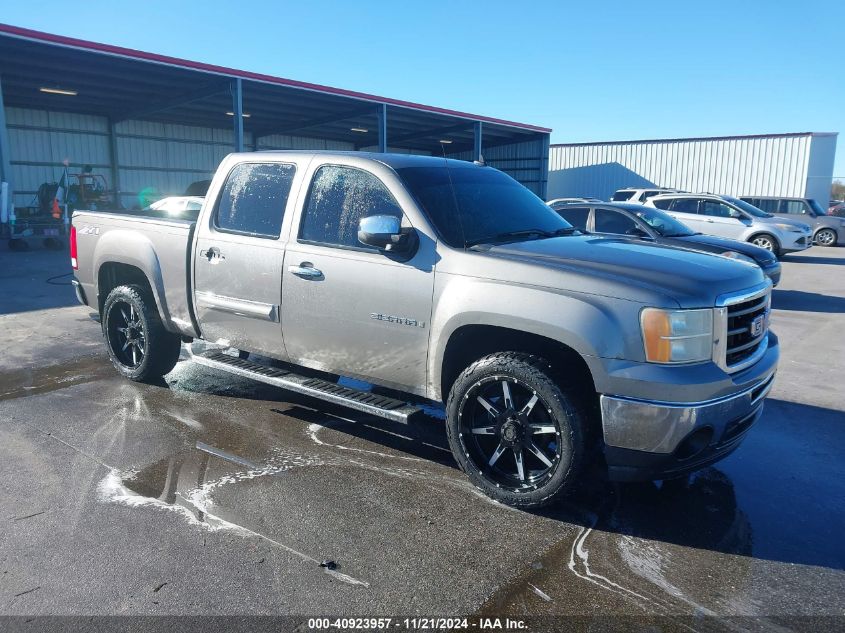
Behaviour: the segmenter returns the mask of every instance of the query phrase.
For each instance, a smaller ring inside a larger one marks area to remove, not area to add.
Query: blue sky
[[[258,1],[235,3],[218,1],[121,3],[91,1],[80,3],[41,1],[36,12],[27,2],[5,2],[0,22],[66,35],[524,122],[553,127],[552,142],[566,142],[813,131],[845,133],[845,2],[806,0],[802,2],[713,1],[705,3],[669,2],[463,2],[401,2]],[[839,138],[835,175],[845,178],[845,138]]]

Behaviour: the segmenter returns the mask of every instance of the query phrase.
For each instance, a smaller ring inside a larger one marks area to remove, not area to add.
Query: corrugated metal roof
[[[338,96],[375,103],[384,103],[388,105],[494,124],[542,133],[550,133],[552,129],[548,128],[454,110],[317,84],[199,62],[116,46],[53,34],[0,23],[0,33],[13,37],[65,47],[89,52],[121,57],[149,63],[197,71],[232,78],[240,78],[263,83],[289,87],[322,94]]]

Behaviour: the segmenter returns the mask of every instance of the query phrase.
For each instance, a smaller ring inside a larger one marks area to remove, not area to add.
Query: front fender
[[[443,359],[450,338],[459,328],[469,325],[495,326],[532,334],[555,340],[571,348],[584,357],[601,357],[615,359],[641,359],[643,351],[639,326],[639,314],[642,304],[626,300],[582,293],[523,285],[514,285],[478,278],[444,275],[436,282],[428,372],[429,379],[428,392],[439,399]]]

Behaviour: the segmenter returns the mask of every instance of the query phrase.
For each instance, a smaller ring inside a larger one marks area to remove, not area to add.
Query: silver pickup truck
[[[231,154],[221,163],[196,221],[102,212],[76,212],[73,217],[71,254],[78,299],[99,311],[107,350],[117,370],[131,380],[147,380],[172,371],[183,343],[202,338],[210,345],[192,361],[403,423],[420,411],[408,402],[424,398],[446,404],[446,429],[455,460],[480,489],[503,504],[539,508],[565,493],[586,467],[600,465],[615,480],[668,479],[710,464],[734,450],[760,415],[775,373],[780,348],[769,328],[771,282],[753,263],[617,238],[582,235],[523,186],[490,166],[440,158],[402,155],[308,151]],[[358,390],[337,382],[338,374],[388,389]],[[256,354],[279,362],[257,362]]]

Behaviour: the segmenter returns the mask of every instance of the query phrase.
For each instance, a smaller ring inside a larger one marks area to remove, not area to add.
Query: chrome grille
[[[736,371],[744,366],[746,361],[755,355],[767,339],[769,320],[770,292],[768,288],[765,292],[736,303],[732,303],[727,306],[727,339],[725,349],[725,365],[729,371]]]

